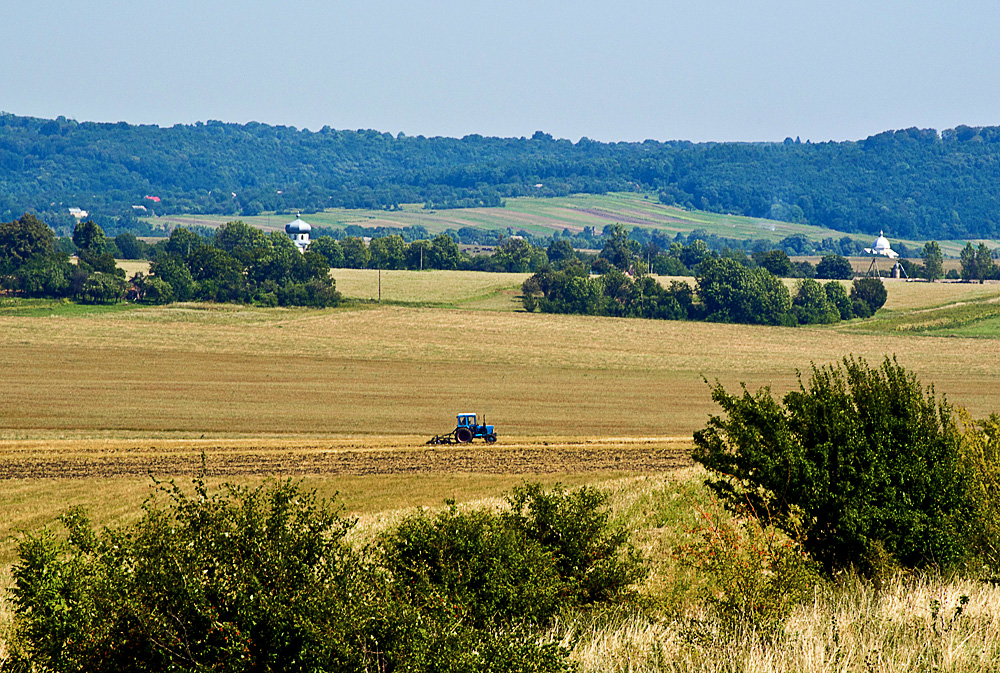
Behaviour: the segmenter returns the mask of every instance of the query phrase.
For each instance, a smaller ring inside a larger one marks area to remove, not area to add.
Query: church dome
[[[877,251],[882,251],[889,250],[891,247],[889,242],[884,236],[882,231],[880,231],[880,236],[876,240],[873,245],[873,249]]]
[[[295,220],[285,225],[285,230],[286,234],[292,235],[294,234],[309,233],[313,227],[298,217]]]

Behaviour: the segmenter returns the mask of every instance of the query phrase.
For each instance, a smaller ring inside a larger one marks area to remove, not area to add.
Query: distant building
[[[304,253],[310,242],[310,236],[311,226],[298,216],[295,220],[285,225],[285,232],[295,244],[298,248],[300,252]]]
[[[77,207],[68,207],[69,214],[78,220],[88,217],[89,213],[88,212]]]

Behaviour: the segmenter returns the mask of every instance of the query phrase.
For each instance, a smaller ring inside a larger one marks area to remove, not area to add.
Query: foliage
[[[935,241],[927,241],[922,250],[923,267],[924,277],[928,280],[932,282],[943,276],[943,256],[939,244]]]
[[[117,303],[124,299],[128,288],[126,281],[118,275],[101,272],[96,272],[87,278],[77,296],[82,303],[93,304],[108,304]]]
[[[854,565],[876,573],[875,563],[880,556],[908,567],[955,564],[969,553],[965,524],[974,510],[960,472],[960,435],[949,404],[936,400],[932,388],[925,391],[915,376],[888,358],[875,370],[864,361],[846,357],[841,366],[814,367],[809,380],[777,402],[766,387],[752,395],[744,386],[742,396],[729,395],[718,382],[712,389],[712,398],[721,406],[727,417],[711,416],[707,427],[695,433],[694,459],[712,471],[711,487],[729,507],[749,503],[758,513],[767,512],[775,524],[792,533],[801,525],[805,532],[804,548],[828,570]]]
[[[824,286],[828,301],[834,306],[839,313],[841,320],[848,320],[854,318],[853,306],[853,302],[844,286],[839,282],[835,280],[826,283]]]
[[[792,311],[800,324],[829,324],[837,322],[842,318],[838,307],[830,300],[826,289],[816,281],[811,279],[799,280],[797,290],[792,302]]]
[[[971,498],[977,509],[976,516],[971,520],[974,546],[982,556],[987,576],[994,581],[1000,576],[1000,500],[997,496],[1000,491],[1000,416],[993,414],[987,419],[975,422],[965,410],[960,410],[965,430],[962,439],[962,455],[963,471]]]
[[[557,486],[546,493],[539,484],[526,484],[513,490],[508,497],[509,511],[504,518],[513,527],[524,532],[528,539],[540,544],[551,554],[560,575],[570,586],[572,601],[582,605],[618,600],[627,596],[633,584],[643,579],[647,572],[638,554],[628,543],[628,530],[620,525],[614,525],[608,505],[609,495],[597,488],[585,486],[569,492]]]
[[[854,272],[849,260],[839,255],[834,254],[824,255],[816,267],[816,277],[822,279],[839,279],[843,280],[850,279],[854,276]]]
[[[730,322],[752,324],[787,324],[795,320],[791,315],[791,299],[788,290],[775,276],[764,269],[750,269],[734,260],[726,258],[714,258],[708,257],[700,263],[697,284],[697,294],[702,303],[707,320],[719,322]]]
[[[854,313],[857,317],[868,318],[886,303],[887,297],[887,291],[881,279],[869,277],[856,279],[852,284],[850,295],[853,304],[852,308]]]
[[[426,208],[501,207],[506,197],[644,190],[658,193],[661,201],[690,208],[822,225],[846,232],[887,231],[904,238],[998,238],[1000,203],[993,187],[1000,179],[1000,127],[961,127],[941,131],[914,128],[886,132],[858,141],[818,143],[692,143],[683,141],[628,143],[559,140],[545,134],[524,138],[489,138],[474,134],[461,138],[395,136],[370,130],[300,129],[252,122],[244,125],[216,121],[171,127],[50,120],[4,114],[0,116],[0,142],[6,189],[0,199],[0,217],[7,219],[32,209],[60,227],[72,228],[71,218],[60,204],[73,203],[92,212],[134,220],[133,207],[139,199],[148,213],[214,213],[233,216],[301,208],[312,210],[330,207],[393,209],[404,203],[423,203]]]
[[[793,265],[787,253],[783,250],[776,249],[765,252],[754,253],[753,257],[754,261],[760,266],[777,277],[788,277],[792,275]]]
[[[26,213],[17,220],[0,224],[0,274],[6,269],[10,271],[16,270],[33,258],[47,256],[54,253],[54,233],[50,228],[30,213]]]
[[[735,630],[747,626],[764,635],[772,635],[782,627],[794,607],[810,597],[812,587],[820,580],[816,565],[804,551],[800,542],[779,533],[775,526],[764,524],[749,507],[740,507],[735,518],[727,517],[716,508],[699,511],[700,524],[690,531],[698,536],[698,542],[681,546],[677,552],[679,559],[712,579],[705,600],[724,626]]]
[[[381,537],[379,547],[358,553],[344,542],[353,524],[338,509],[292,482],[268,482],[257,488],[227,485],[213,494],[199,477],[191,493],[173,483],[161,484],[160,497],[147,501],[141,521],[129,527],[95,532],[82,509],[71,509],[60,520],[69,533],[66,540],[47,529],[25,536],[19,545],[20,561],[14,566],[15,650],[7,665],[23,664],[26,670],[55,671],[348,671],[393,670],[420,672],[567,672],[573,670],[563,646],[539,643],[539,628],[564,606],[626,597],[628,584],[642,577],[637,558],[625,547],[623,534],[609,524],[605,496],[591,489],[578,496],[558,490],[550,495],[530,485],[511,496],[525,511],[502,514],[484,510],[459,513],[454,505],[437,516],[412,516]],[[545,531],[559,538],[547,545],[531,533]]]
[[[965,282],[977,281],[981,283],[995,275],[996,267],[993,262],[992,253],[984,243],[980,243],[978,247],[973,248],[972,242],[968,242],[960,255],[961,277]]]

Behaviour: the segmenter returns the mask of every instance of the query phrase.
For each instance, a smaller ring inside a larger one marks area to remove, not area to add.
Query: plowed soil
[[[606,472],[640,473],[661,472],[690,465],[689,440],[668,438],[652,439],[614,439],[571,442],[525,441],[510,444],[427,447],[407,442],[348,440],[315,441],[275,440],[162,440],[149,443],[130,440],[41,440],[0,442],[0,479],[123,477],[147,475],[186,475],[202,473],[215,477],[247,475],[365,475],[388,474],[540,474]]]

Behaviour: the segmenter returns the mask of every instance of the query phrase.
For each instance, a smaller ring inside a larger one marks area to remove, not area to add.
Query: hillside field
[[[665,231],[672,235],[679,233],[687,234],[699,229],[722,237],[738,239],[763,239],[776,243],[785,237],[801,234],[814,241],[830,238],[839,239],[848,236],[870,247],[878,233],[850,234],[818,226],[685,209],[659,203],[655,195],[636,193],[613,193],[601,195],[578,194],[565,197],[545,198],[520,197],[507,199],[503,208],[470,208],[426,211],[421,204],[404,205],[398,211],[346,209],[341,208],[306,214],[302,218],[314,226],[343,227],[351,224],[367,227],[388,227],[425,226],[432,236],[452,228],[470,227],[518,231],[523,229],[534,234],[547,236],[565,229],[577,233],[590,226],[600,233],[606,225],[621,224],[628,229],[635,227]],[[282,230],[285,224],[295,218],[293,214],[272,214],[254,216],[174,215],[143,219],[151,224],[169,227],[199,225],[214,228],[237,218],[266,231]],[[940,241],[943,254],[957,257],[966,241]],[[903,240],[913,250],[922,247],[923,241]],[[983,241],[992,247],[1000,245],[998,241]]]

